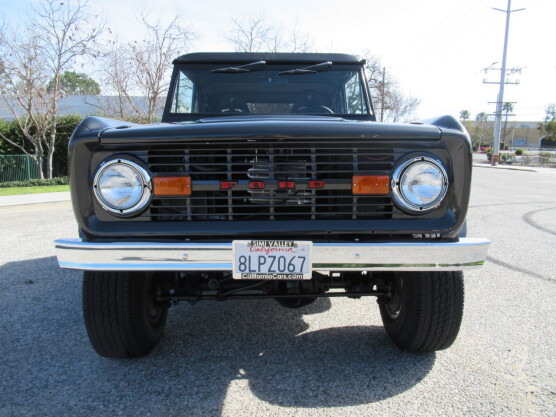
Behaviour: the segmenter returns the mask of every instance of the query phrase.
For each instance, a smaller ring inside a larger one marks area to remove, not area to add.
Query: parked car
[[[321,297],[377,297],[385,330],[400,348],[420,353],[449,348],[458,334],[463,312],[463,271],[483,265],[489,243],[487,239],[466,237],[466,220],[471,184],[472,155],[470,139],[464,127],[454,117],[446,116],[417,123],[377,123],[361,60],[352,55],[335,54],[196,53],[177,57],[161,124],[141,125],[97,117],[87,117],[74,131],[69,148],[69,162],[71,195],[80,238],[55,241],[60,267],[83,270],[83,307],[85,323],[92,346],[101,355],[111,357],[138,357],[150,352],[162,336],[169,307],[179,301],[273,298],[289,309],[303,307]]]

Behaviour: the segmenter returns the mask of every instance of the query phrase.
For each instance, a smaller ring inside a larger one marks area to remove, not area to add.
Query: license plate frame
[[[312,262],[311,258],[313,241],[275,240],[254,240],[233,240],[232,245],[232,270],[234,279],[255,280],[301,280],[312,279]]]

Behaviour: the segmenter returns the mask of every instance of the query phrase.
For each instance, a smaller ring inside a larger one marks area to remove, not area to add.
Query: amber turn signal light
[[[153,183],[154,187],[154,196],[183,196],[191,194],[191,177],[154,177]]]
[[[353,194],[364,194],[385,195],[389,193],[389,176],[381,175],[354,175],[352,181],[352,190]]]

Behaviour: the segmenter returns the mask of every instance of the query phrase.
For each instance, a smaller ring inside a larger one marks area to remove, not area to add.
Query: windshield
[[[236,67],[213,71],[206,69],[184,69],[179,69],[179,76],[173,94],[171,114],[272,114],[365,115],[369,113],[363,90],[363,85],[359,69],[296,72],[286,71],[282,68],[274,70],[266,68],[261,70],[255,69],[238,72]],[[292,70],[291,66],[285,70]]]

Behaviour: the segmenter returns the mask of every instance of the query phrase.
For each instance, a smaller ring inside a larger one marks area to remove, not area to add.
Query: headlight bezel
[[[444,201],[448,191],[449,185],[449,181],[447,172],[444,166],[440,160],[432,156],[420,154],[407,157],[400,163],[395,168],[392,175],[391,188],[393,198],[398,207],[407,212],[415,214],[427,213],[439,207]],[[442,177],[442,188],[438,196],[432,202],[425,204],[414,204],[405,196],[401,186],[403,176],[413,164],[424,162],[433,166],[438,170]]]
[[[127,157],[113,157],[102,162],[97,168],[93,178],[93,191],[97,201],[104,210],[114,215],[125,217],[136,215],[145,209],[149,204],[152,198],[152,181],[153,177],[143,166]],[[138,174],[142,182],[142,195],[136,203],[124,209],[115,207],[108,202],[101,193],[99,186],[99,182],[103,174],[111,167],[117,164],[126,165]]]

